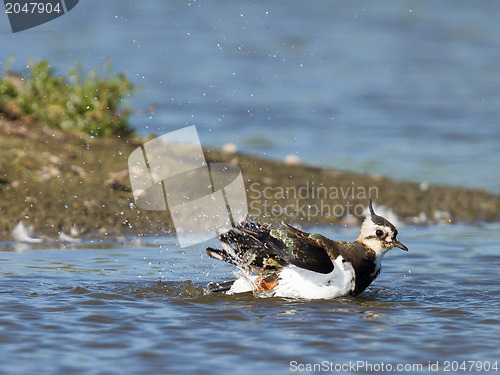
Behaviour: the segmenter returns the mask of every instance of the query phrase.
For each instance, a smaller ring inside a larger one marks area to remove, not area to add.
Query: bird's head
[[[395,226],[386,219],[375,214],[372,206],[372,202],[370,198],[369,209],[371,214],[367,216],[362,224],[360,232],[356,241],[360,242],[376,252],[377,256],[383,256],[388,251],[394,247],[397,247],[403,250],[408,251],[407,247],[397,240],[397,236],[398,232]]]

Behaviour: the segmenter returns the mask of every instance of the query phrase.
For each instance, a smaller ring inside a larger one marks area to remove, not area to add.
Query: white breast
[[[354,289],[354,280],[355,276],[353,268],[349,262],[342,262],[343,258],[339,255],[334,261],[334,270],[328,274],[323,274],[311,271],[290,265],[283,269],[280,273],[280,280],[279,284],[273,291],[273,295],[279,297],[314,299],[329,299],[345,295]]]
[[[311,299],[330,299],[346,295],[355,288],[355,274],[350,262],[343,262],[343,257],[339,256],[333,261],[334,269],[331,273],[325,274],[319,273],[304,269],[293,265],[289,265],[282,270],[279,275],[279,284],[271,292],[265,292],[259,291],[256,283],[258,279],[256,276],[242,275],[236,281],[228,292],[228,294],[248,292],[253,292],[261,297],[277,297]]]

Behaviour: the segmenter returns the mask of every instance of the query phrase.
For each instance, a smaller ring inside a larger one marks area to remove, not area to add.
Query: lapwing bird
[[[386,252],[395,247],[408,251],[407,247],[397,240],[398,231],[394,225],[384,218],[375,214],[370,200],[369,208],[370,212],[363,222],[357,239],[353,242],[331,240],[319,234],[307,233],[283,223],[278,227],[257,223],[245,222],[219,236],[223,249],[206,248],[207,254],[213,258],[233,264],[239,268],[240,276],[237,280],[210,284],[207,289],[212,292],[225,291],[229,293],[252,292],[259,296],[270,296],[311,299],[330,298],[346,295],[354,296],[363,292],[375,279],[381,271],[381,261]]]

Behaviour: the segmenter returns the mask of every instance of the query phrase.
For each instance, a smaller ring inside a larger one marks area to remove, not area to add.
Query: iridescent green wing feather
[[[284,245],[280,250],[281,254],[279,254],[283,259],[290,263],[302,268],[321,273],[328,273],[332,272],[334,268],[330,254],[334,255],[335,251],[334,247],[335,243],[325,237],[318,234],[312,234],[304,232],[290,226],[284,224],[277,228],[271,228],[270,233],[271,237],[275,238],[281,241]]]

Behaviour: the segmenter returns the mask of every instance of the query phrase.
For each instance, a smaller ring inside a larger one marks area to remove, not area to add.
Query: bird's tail
[[[278,241],[270,235],[270,227],[259,223],[245,222],[223,234],[219,235],[222,249],[207,248],[206,251],[210,257],[235,265],[241,270],[248,273],[258,273],[270,266],[275,266],[282,265],[281,259],[277,255],[278,249]]]
[[[277,283],[277,271],[286,265],[286,261],[278,255],[279,251],[279,241],[270,235],[270,227],[263,224],[250,222],[245,222],[219,236],[221,244],[221,249],[207,248],[206,251],[210,257],[235,265],[240,270],[240,278],[247,279],[249,284],[258,291],[266,291],[272,289]],[[207,286],[207,291],[212,292],[227,291],[231,289],[235,281],[229,281],[225,282],[212,283]]]

